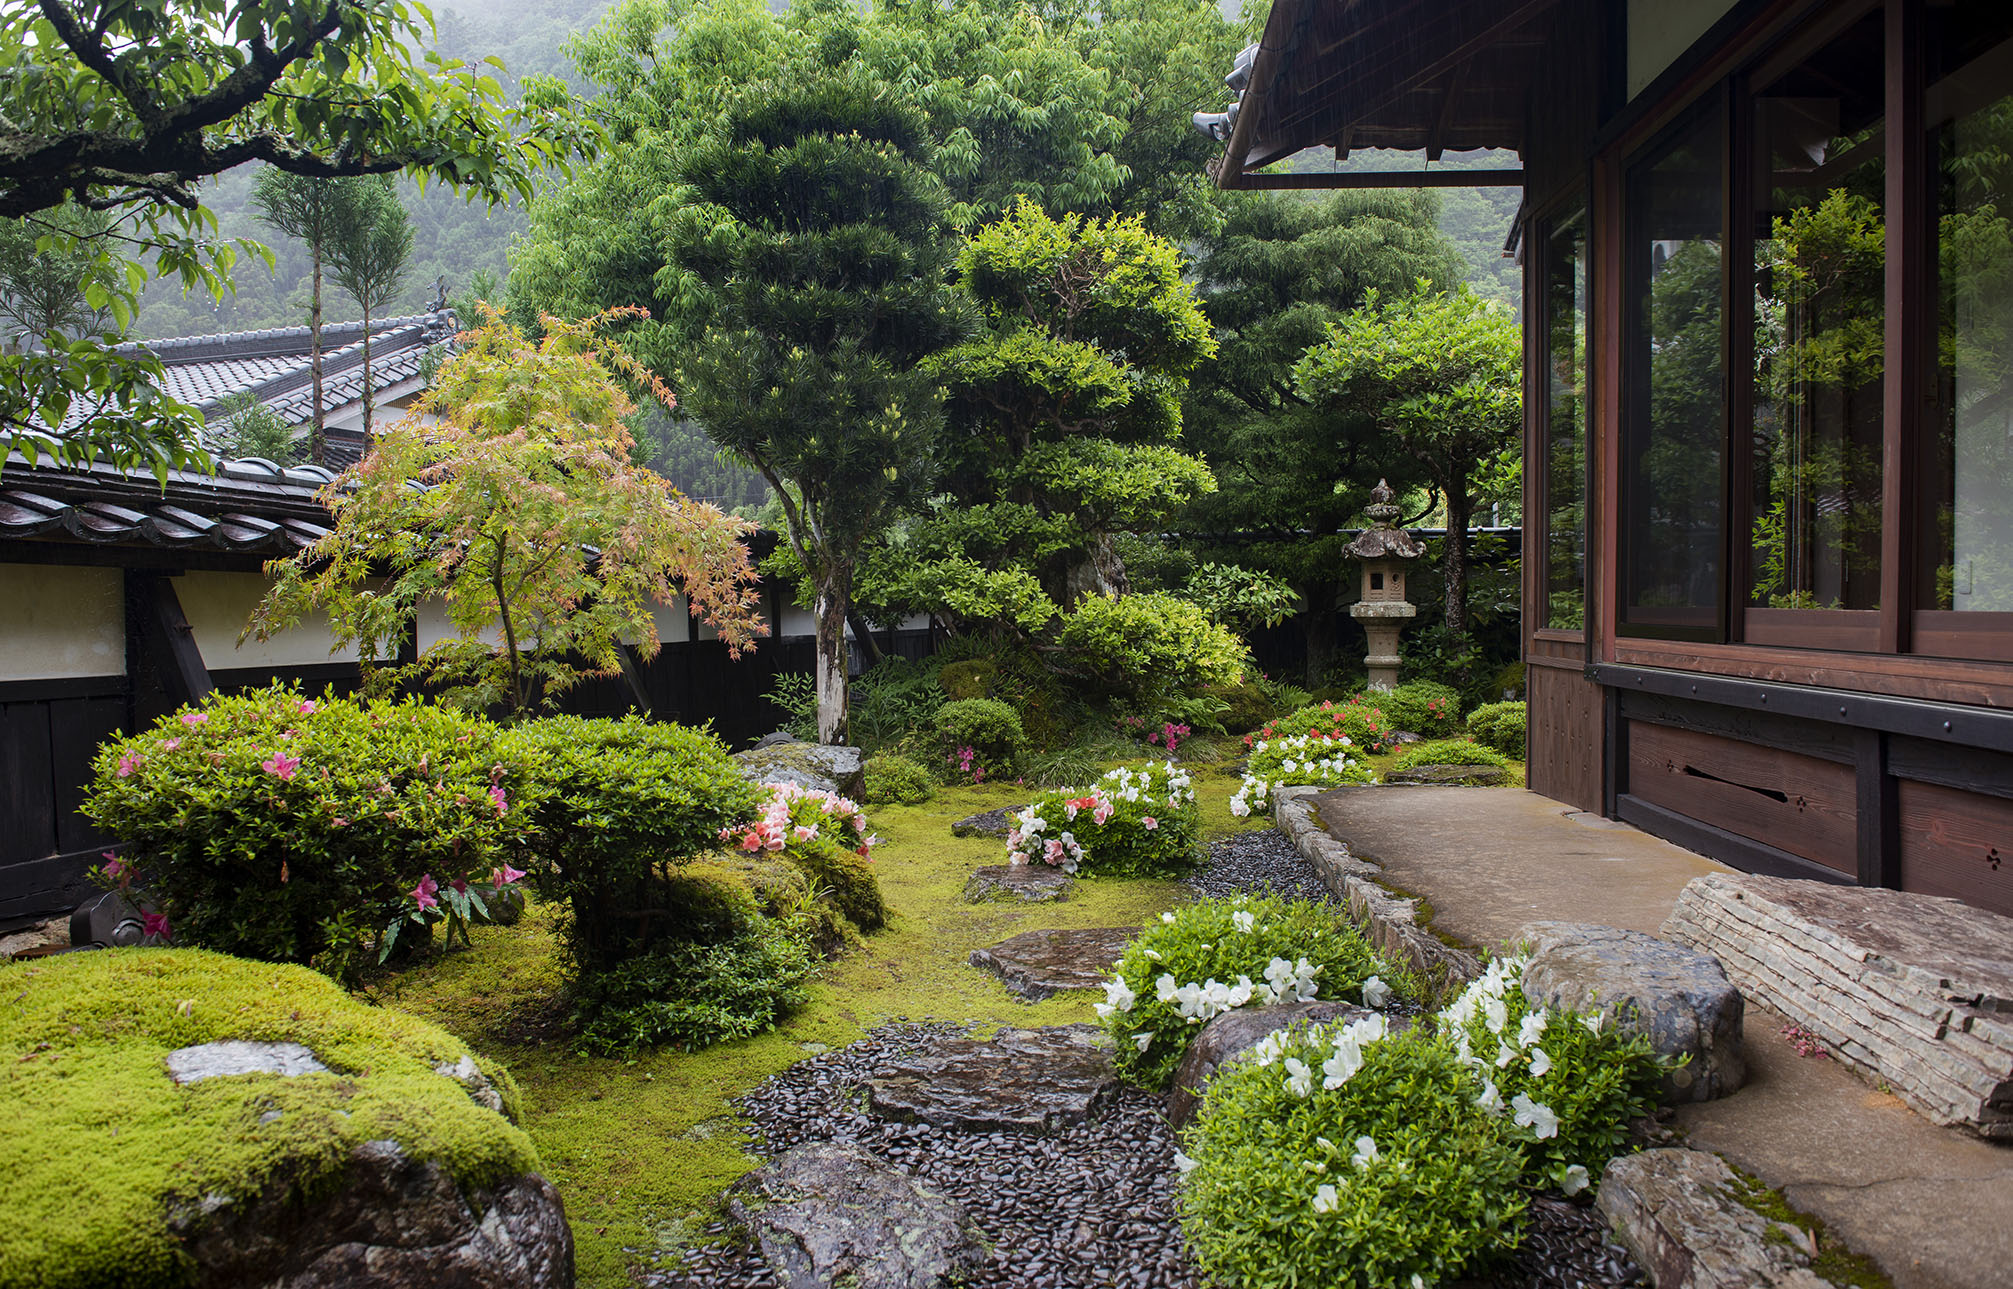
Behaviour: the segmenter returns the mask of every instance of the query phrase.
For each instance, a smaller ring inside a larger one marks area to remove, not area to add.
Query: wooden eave
[[[1310,147],[1328,145],[1345,157],[1352,149],[1373,148],[1425,153],[1431,162],[1444,152],[1483,149],[1523,150],[1529,92],[1538,56],[1549,36],[1557,0],[1276,0],[1266,25],[1225,154],[1215,166],[1219,188],[1271,186],[1251,172]],[[1396,186],[1436,172],[1415,171],[1376,176]],[[1351,186],[1363,185],[1362,176],[1336,175]],[[1516,172],[1489,172],[1497,183]]]

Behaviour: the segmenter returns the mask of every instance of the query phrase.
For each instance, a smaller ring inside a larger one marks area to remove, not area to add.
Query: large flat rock
[[[1741,990],[1811,1031],[1843,1062],[1869,1078],[1886,1082],[1903,1100],[1936,1123],[1962,1126],[1989,1137],[2013,1140],[2013,920],[1947,898],[1744,874],[1698,878],[1685,888],[1663,929],[1665,935],[1714,955]]]
[[[1139,934],[1136,927],[1067,930],[1037,930],[1017,935],[989,948],[972,951],[969,964],[998,976],[1011,992],[1031,1001],[1039,1001],[1064,990],[1100,988],[1110,967],[1121,958],[1129,942]]]
[[[972,815],[954,822],[951,826],[952,835],[959,837],[984,837],[1005,838],[1012,829],[1014,818],[1026,807],[1022,805],[998,808]]]
[[[1606,1169],[1597,1196],[1598,1207],[1658,1289],[1831,1289],[1831,1283],[1809,1270],[1810,1257],[1798,1248],[1795,1235],[1742,1205],[1734,1195],[1734,1175],[1717,1156],[1693,1150],[1657,1149],[1615,1160]]]
[[[840,1284],[855,1289],[939,1289],[963,1281],[978,1264],[980,1234],[953,1200],[908,1176],[856,1144],[820,1142],[800,1145],[746,1176],[729,1199],[729,1214],[751,1229],[763,1258],[785,1289],[824,1289]]]
[[[1508,772],[1502,767],[1494,765],[1441,764],[1427,764],[1389,773],[1384,780],[1387,784],[1399,785],[1450,786],[1499,786],[1508,782]]]
[[[1005,1029],[989,1040],[949,1039],[879,1070],[867,1085],[869,1111],[882,1118],[970,1131],[1049,1131],[1089,1120],[1117,1095],[1120,1085],[1099,1030],[1089,1024],[1036,1029]]]
[[[1532,956],[1522,976],[1522,989],[1530,1005],[1604,1015],[1610,1022],[1646,1035],[1660,1056],[1686,1060],[1665,1076],[1663,1094],[1671,1104],[1708,1100],[1736,1091],[1746,1078],[1742,1041],[1744,1001],[1716,959],[1701,951],[1639,932],[1591,923],[1548,921],[1526,925],[1518,939],[1532,945]]]
[[[859,748],[803,742],[771,742],[766,739],[755,748],[734,754],[732,758],[741,774],[754,782],[766,784],[790,783],[809,789],[834,792],[857,801],[864,797],[864,758]]]
[[[987,865],[976,869],[964,888],[963,899],[973,903],[991,901],[1035,903],[1058,901],[1066,898],[1074,883],[1070,873],[1047,864]]]
[[[1236,1008],[1212,1018],[1197,1033],[1178,1068],[1168,1102],[1168,1121],[1179,1129],[1191,1120],[1199,1107],[1208,1081],[1273,1033],[1306,1022],[1340,1027],[1371,1015],[1371,1010],[1339,1000]],[[1395,1023],[1393,1029],[1403,1029],[1408,1022]]]

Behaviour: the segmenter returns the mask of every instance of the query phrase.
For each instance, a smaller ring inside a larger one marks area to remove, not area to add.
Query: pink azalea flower
[[[270,775],[279,779],[283,782],[291,780],[300,765],[300,758],[287,756],[284,752],[275,752],[274,756],[261,764],[261,768]]]
[[[731,826],[723,826],[718,833],[718,839],[724,841],[729,839],[733,836],[735,829]]]
[[[120,757],[117,766],[116,773],[118,777],[127,777],[141,765],[141,758],[136,754],[127,754]]]
[[[163,751],[173,751],[178,749],[181,744],[181,739],[177,738],[170,738],[163,741],[162,745]]]
[[[1106,803],[1100,805],[1093,813],[1093,819],[1095,823],[1101,826],[1109,820],[1113,812],[1112,807]]]
[[[801,841],[809,841],[815,839],[818,835],[818,830],[816,826],[797,826],[794,830],[795,837]]]
[[[439,903],[437,897],[438,883],[429,875],[424,875],[410,893],[419,909],[423,910],[437,907]]]
[[[466,895],[468,888],[465,878],[461,877],[456,877],[451,884],[454,890],[459,894]]]
[[[751,852],[761,850],[763,843],[761,835],[758,831],[751,830],[742,837],[742,849]]]
[[[166,940],[172,938],[168,917],[159,913],[147,913],[142,916],[144,937]]]
[[[313,700],[303,700],[297,706],[297,714],[302,715],[309,715],[314,713],[317,709],[317,703]]]
[[[1158,827],[1158,823],[1156,818],[1152,816],[1145,816],[1142,820],[1142,826],[1149,831],[1155,831]]]
[[[124,883],[131,872],[131,865],[117,857],[114,851],[102,852],[102,856],[106,862],[102,868],[106,878]]]
[[[185,712],[180,717],[181,722],[186,726],[191,727],[207,723],[209,718],[208,714],[204,712]]]
[[[514,883],[526,875],[524,871],[516,869],[506,862],[492,871],[491,878],[494,888],[500,891],[504,886]]]
[[[507,808],[507,800],[505,792],[501,787],[493,785],[488,791],[488,795],[498,817],[502,817],[505,813]]]

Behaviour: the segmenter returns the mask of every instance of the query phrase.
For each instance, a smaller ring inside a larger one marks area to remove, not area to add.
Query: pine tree
[[[409,216],[388,180],[357,180],[356,201],[338,227],[329,249],[330,273],[337,283],[358,302],[363,314],[363,431],[366,438],[371,434],[374,399],[371,364],[372,314],[381,314],[399,295],[411,267],[414,232]]]

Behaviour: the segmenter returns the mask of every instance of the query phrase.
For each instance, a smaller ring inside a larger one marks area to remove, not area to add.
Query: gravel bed
[[[1333,898],[1312,865],[1305,860],[1277,828],[1237,834],[1210,843],[1206,865],[1187,879],[1189,885],[1205,896],[1223,897],[1246,893],[1271,893],[1288,898],[1329,901]]]

